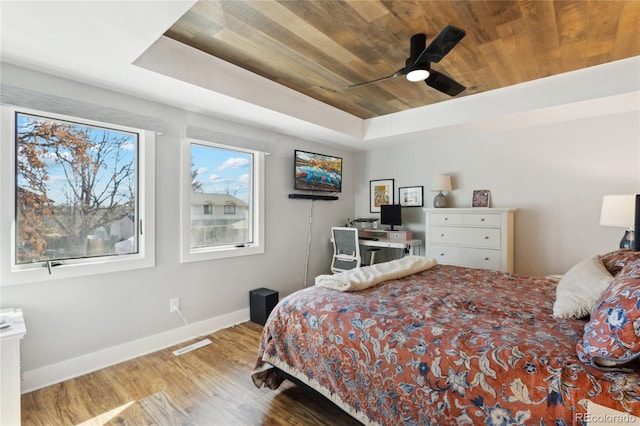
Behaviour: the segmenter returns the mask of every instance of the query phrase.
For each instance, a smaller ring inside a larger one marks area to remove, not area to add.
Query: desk
[[[405,241],[401,241],[391,240],[381,238],[377,240],[371,240],[359,239],[359,244],[362,246],[372,247],[387,248],[408,249],[408,254],[413,256],[414,252],[414,247],[418,247],[423,244],[423,240],[413,239]]]

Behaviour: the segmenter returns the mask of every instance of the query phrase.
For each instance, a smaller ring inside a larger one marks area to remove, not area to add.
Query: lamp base
[[[446,199],[445,195],[441,192],[439,192],[435,197],[433,203],[433,207],[436,208],[442,208],[446,207]]]
[[[634,231],[632,230],[626,230],[624,235],[621,241],[620,242],[620,248],[623,249],[633,249],[634,237]]]

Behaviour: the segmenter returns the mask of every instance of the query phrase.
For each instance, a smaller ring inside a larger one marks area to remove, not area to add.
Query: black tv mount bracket
[[[302,199],[321,200],[330,201],[334,200],[338,200],[337,196],[324,195],[306,194],[300,194],[292,193],[294,194],[289,194],[288,197],[292,199]]]

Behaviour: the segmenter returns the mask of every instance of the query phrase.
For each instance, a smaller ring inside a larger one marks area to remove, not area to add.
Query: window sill
[[[209,248],[197,249],[192,249],[187,252],[183,252],[181,256],[181,263],[185,263],[220,259],[227,258],[260,254],[263,254],[265,251],[263,247],[259,245],[250,245],[243,247],[227,247],[216,249]]]
[[[148,256],[143,258],[139,256],[132,257],[128,259],[120,257],[116,260],[111,261],[105,260],[100,260],[92,262],[88,262],[65,264],[51,268],[53,269],[50,275],[48,269],[42,266],[43,262],[39,262],[32,267],[20,268],[12,268],[10,272],[3,272],[2,277],[2,286],[35,283],[56,280],[90,276],[107,273],[117,272],[155,267],[155,258]],[[3,271],[8,270],[2,267]]]

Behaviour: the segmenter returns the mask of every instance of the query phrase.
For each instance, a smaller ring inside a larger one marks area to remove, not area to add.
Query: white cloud
[[[225,179],[218,175],[214,173],[214,174],[209,175],[208,180],[215,183],[224,182],[225,180]]]
[[[232,158],[234,157],[227,159],[219,168],[219,170],[224,170],[230,168],[238,168],[247,167],[249,164],[249,160],[245,158]]]

